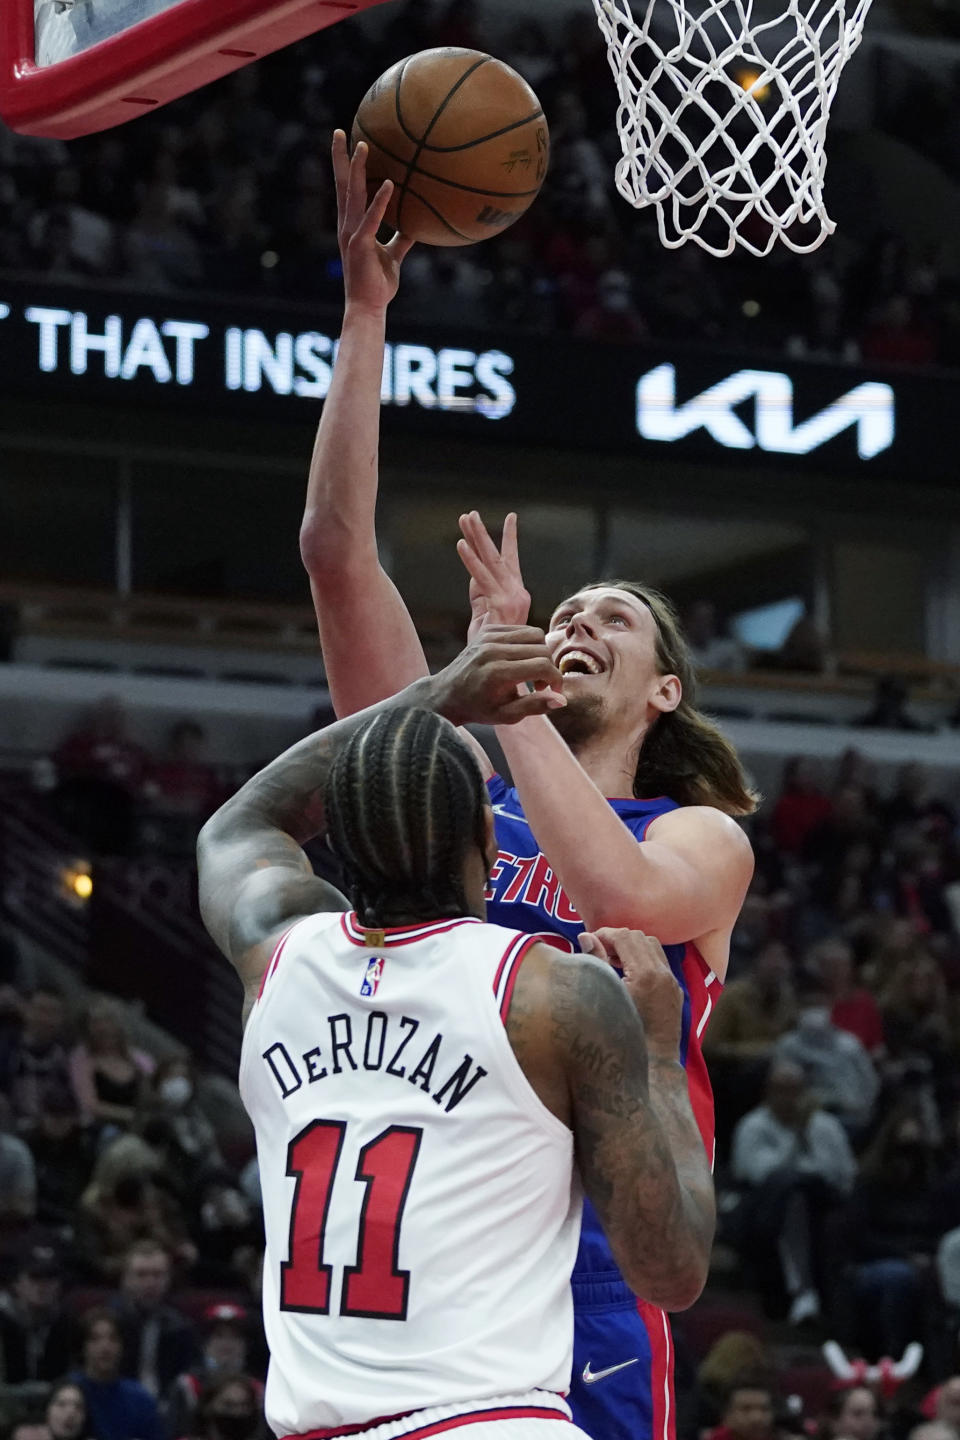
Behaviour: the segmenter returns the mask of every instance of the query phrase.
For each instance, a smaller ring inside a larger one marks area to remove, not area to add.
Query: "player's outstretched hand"
[[[581,951],[615,965],[622,971],[625,985],[644,1023],[650,1058],[679,1060],[683,1004],[683,992],[672,972],[663,948],[658,940],[639,931],[622,928],[603,927],[579,936]]]
[[[339,129],[333,133],[332,156],[338,206],[338,238],[343,267],[346,302],[349,307],[365,309],[379,313],[390,303],[398,289],[401,263],[415,242],[398,233],[385,245],[378,242],[376,237],[393,191],[393,183],[385,180],[369,203],[366,170],[368,147],[360,141],[350,157],[345,132]]]
[[[499,551],[477,510],[460,516],[459,523],[463,538],[457,542],[458,553],[470,576],[469,596],[472,616],[467,638],[473,641],[489,624],[526,625],[529,614],[531,598],[523,583],[518,554],[516,514],[511,512],[505,517],[501,545]]]
[[[450,665],[433,677],[437,709],[454,723],[511,724],[532,715],[541,715],[567,704],[562,692],[562,678],[546,647],[544,632],[536,627],[487,625],[479,638],[471,642]],[[527,686],[542,687],[530,691]]]

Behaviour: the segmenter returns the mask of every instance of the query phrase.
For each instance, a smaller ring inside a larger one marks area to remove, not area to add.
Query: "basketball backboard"
[[[387,0],[2,0],[0,7],[0,115],[11,128],[25,134],[68,139],[113,127],[170,101],[304,36]]]

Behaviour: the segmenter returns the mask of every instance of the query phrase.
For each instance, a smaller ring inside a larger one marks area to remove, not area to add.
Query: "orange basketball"
[[[369,147],[367,170],[372,190],[386,178],[396,186],[386,213],[387,223],[411,238],[434,245],[451,246],[470,244],[501,232],[524,213],[541,189],[549,158],[549,134],[541,105],[531,87],[506,64],[482,52],[450,47],[425,50],[395,64],[376,81],[362,101],[353,125],[352,143],[364,140]]]

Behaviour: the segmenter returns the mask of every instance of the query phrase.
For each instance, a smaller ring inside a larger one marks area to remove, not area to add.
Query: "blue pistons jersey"
[[[672,1342],[668,1317],[662,1310],[636,1299],[620,1275],[593,1207],[585,1200],[580,1245],[572,1280],[575,1321],[573,1376],[569,1399],[575,1423],[599,1440],[671,1440],[675,1433]],[[568,953],[577,953],[584,924],[533,838],[516,790],[495,775],[487,784],[494,812],[498,857],[491,872],[487,895],[487,921],[538,936]],[[692,1108],[711,1159],[714,1147],[713,1097],[700,1042],[721,985],[691,942],[663,947],[684,995],[680,1058],[686,1069]],[[641,843],[652,820],[679,807],[673,800],[661,796],[653,799],[614,799],[608,803]]]

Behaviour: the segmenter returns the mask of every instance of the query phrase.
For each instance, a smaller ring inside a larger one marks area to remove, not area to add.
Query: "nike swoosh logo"
[[[585,1384],[593,1384],[638,1362],[640,1357],[634,1357],[626,1361],[595,1371],[591,1370],[591,1362],[587,1362],[582,1373],[582,1379]]]
[[[521,814],[516,814],[508,810],[501,804],[494,804],[492,808],[494,814],[512,820],[517,821],[525,825],[528,824],[525,816]]]

